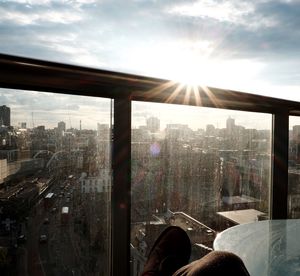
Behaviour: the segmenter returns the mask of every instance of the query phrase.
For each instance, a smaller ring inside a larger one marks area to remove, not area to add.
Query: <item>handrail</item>
[[[293,114],[297,115],[300,110],[300,103],[298,102],[234,91],[216,88],[199,86],[195,87],[184,86],[172,81],[161,79],[90,68],[28,58],[14,56],[10,55],[0,54],[0,86],[6,88],[10,88],[80,95],[114,98],[131,98],[131,100],[162,102],[222,108],[260,112],[273,113],[284,108],[288,110]]]

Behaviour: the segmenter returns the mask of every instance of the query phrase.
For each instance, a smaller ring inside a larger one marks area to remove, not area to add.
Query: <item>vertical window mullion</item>
[[[131,168],[130,164],[131,156],[131,102],[129,98],[124,98],[120,99],[114,99],[114,116],[113,139],[112,159],[113,167],[112,207],[112,264],[111,271],[113,276],[125,275],[129,275],[130,271],[130,222],[131,200],[130,194],[131,178]]]
[[[271,219],[286,219],[288,210],[287,211],[288,189],[288,153],[289,131],[289,113],[287,109],[285,110],[282,108],[280,112],[276,112],[273,116],[273,162],[272,179],[271,204],[270,212],[271,214]]]

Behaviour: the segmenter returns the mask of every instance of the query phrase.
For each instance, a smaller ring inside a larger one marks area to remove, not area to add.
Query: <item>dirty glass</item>
[[[192,259],[196,259],[211,251],[214,238],[218,232],[235,225],[260,220],[267,219],[269,214],[269,197],[271,157],[271,138],[272,116],[268,114],[177,105],[151,103],[133,102],[132,109],[132,172],[131,239],[131,251],[132,275],[137,275],[141,272],[148,253],[154,241],[162,230],[170,225],[177,225],[186,230],[192,242]]]
[[[0,123],[0,221],[0,252],[1,256],[0,269],[5,275],[108,275],[110,258],[110,217],[111,177],[110,141],[111,137],[111,99],[94,98],[16,90],[1,89]]]

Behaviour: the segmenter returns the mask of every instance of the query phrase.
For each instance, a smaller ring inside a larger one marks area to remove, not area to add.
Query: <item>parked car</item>
[[[25,235],[23,233],[21,236],[20,234],[17,238],[17,243],[20,244],[25,243],[27,239]]]

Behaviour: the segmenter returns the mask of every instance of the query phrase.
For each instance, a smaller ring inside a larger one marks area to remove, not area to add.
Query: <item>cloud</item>
[[[297,49],[296,42],[300,40],[299,26],[300,22],[299,14],[300,10],[300,2],[264,1],[226,1],[206,0],[196,2],[192,5],[175,5],[169,8],[169,13],[175,17],[180,16],[184,22],[190,22],[190,24],[186,23],[185,32],[192,34],[192,36],[206,40],[216,42],[220,46],[214,51],[220,54],[229,53],[229,57],[234,55],[248,57],[255,55],[262,57],[265,55],[274,57],[274,55],[279,54],[288,55],[288,49],[293,51]],[[187,31],[189,27],[192,31]]]
[[[34,5],[47,5],[52,2],[50,1],[52,0],[2,0],[3,3],[10,3],[17,4]]]
[[[261,28],[269,28],[278,26],[279,21],[274,18],[270,13],[266,16],[261,16],[259,10],[257,9],[258,5],[255,1],[247,1],[243,0],[235,1],[204,0],[202,1],[197,1],[192,4],[185,4],[175,5],[169,8],[168,13],[173,14],[179,16],[185,16],[195,18],[199,18],[203,20],[204,26],[206,20],[215,21],[215,24],[224,24],[224,23],[232,25],[232,27],[236,27],[243,26],[243,28],[251,30],[257,30]]]
[[[207,18],[211,18],[215,19],[219,21],[228,21],[234,23],[243,23],[243,16],[254,11],[253,3],[246,2],[240,1],[242,2],[237,3],[233,1],[226,1],[222,2],[214,0],[204,0],[202,1],[198,1],[192,4],[182,4],[177,6],[173,6],[168,12],[176,14],[189,16],[194,17]]]
[[[3,3],[22,4],[28,6],[26,7],[41,6],[48,6],[52,4],[62,3],[66,5],[75,6],[79,6],[88,5],[101,2],[100,0],[2,0]]]
[[[86,66],[160,77],[164,77],[173,70],[180,74],[188,70],[196,72],[217,72],[227,78],[226,88],[241,87],[237,83],[237,79],[243,80],[245,92],[250,88],[249,84],[258,81],[280,86],[299,85],[299,79],[296,68],[299,68],[300,16],[300,1],[258,0],[254,1],[238,0],[225,1],[217,0],[180,0],[148,1],[144,0],[126,1],[117,0],[113,1],[105,0],[98,1],[88,0],[67,1],[49,0],[17,0],[15,1],[1,1],[0,6],[0,52]],[[236,72],[245,72],[245,68],[250,70],[240,78],[236,76]]]
[[[82,20],[82,16],[77,12],[65,10],[55,10],[45,9],[47,10],[40,9],[39,11],[33,10],[28,7],[23,10],[16,10],[0,7],[0,22],[8,24],[24,25],[41,24],[53,23],[60,24],[69,24],[77,22]]]

